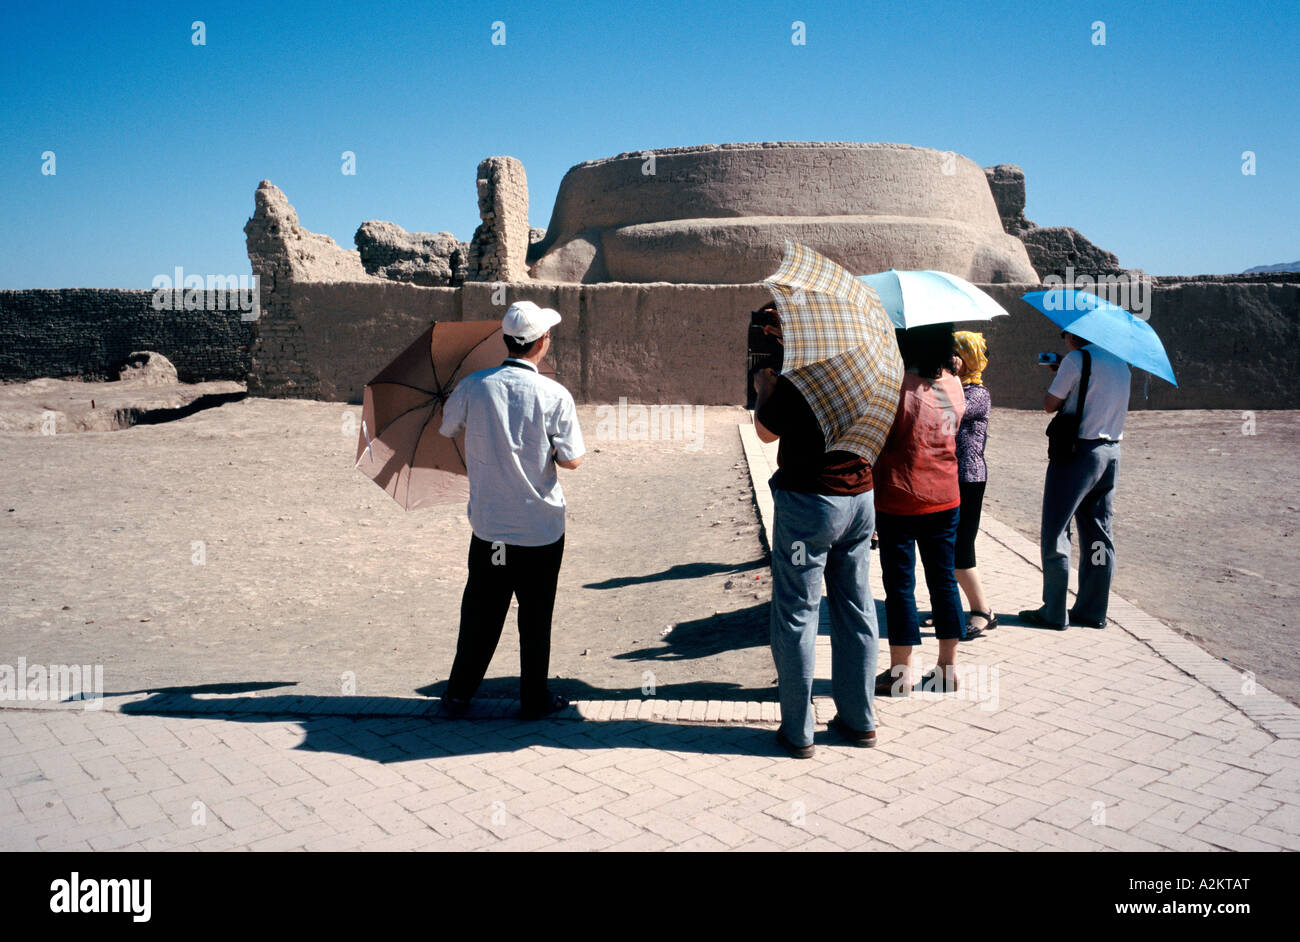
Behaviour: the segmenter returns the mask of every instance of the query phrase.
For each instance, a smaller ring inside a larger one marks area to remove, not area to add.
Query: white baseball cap
[[[542,308],[532,301],[523,300],[511,304],[502,320],[502,333],[522,343],[529,343],[536,340],[561,321],[561,316],[557,311],[547,308]]]

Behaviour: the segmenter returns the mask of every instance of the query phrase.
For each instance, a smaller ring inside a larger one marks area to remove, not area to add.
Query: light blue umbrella
[[[1070,288],[1031,292],[1022,298],[1066,331],[1097,345],[1128,363],[1177,385],[1173,370],[1161,340],[1149,324],[1124,309],[1089,292]]]
[[[930,324],[990,319],[1009,314],[993,298],[966,280],[946,272],[927,270],[912,271],[891,269],[886,272],[857,276],[878,294],[895,327],[910,328]]]

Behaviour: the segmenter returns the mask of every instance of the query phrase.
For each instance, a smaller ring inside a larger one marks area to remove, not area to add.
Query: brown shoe
[[[834,731],[854,746],[865,748],[875,747],[877,743],[875,730],[859,731],[850,727],[837,715],[828,722],[828,728]]]
[[[805,746],[799,746],[787,739],[783,731],[778,730],[776,734],[776,740],[781,749],[793,758],[800,759],[807,759],[812,757],[815,752],[815,748],[813,744],[809,744]]]

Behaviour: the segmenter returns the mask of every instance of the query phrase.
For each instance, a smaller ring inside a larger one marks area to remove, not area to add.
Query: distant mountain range
[[[1300,272],[1300,261],[1255,267],[1246,270],[1243,274],[1284,272]]]

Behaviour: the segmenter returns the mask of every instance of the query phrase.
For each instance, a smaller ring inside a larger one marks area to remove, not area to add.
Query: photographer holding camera
[[[1120,445],[1129,403],[1130,371],[1128,364],[1102,348],[1068,332],[1061,333],[1071,350],[1058,364],[1041,354],[1038,362],[1051,366],[1056,375],[1044,398],[1044,411],[1058,414],[1049,427],[1049,464],[1046,474],[1040,532],[1040,544],[1043,574],[1042,607],[1019,612],[1021,621],[1027,624],[1064,631],[1068,624],[1105,628],[1109,593],[1115,570],[1115,553],[1112,527],[1114,494],[1120,466]],[[1079,587],[1074,607],[1067,612],[1067,595],[1070,554],[1069,522],[1074,518],[1080,542]]]

